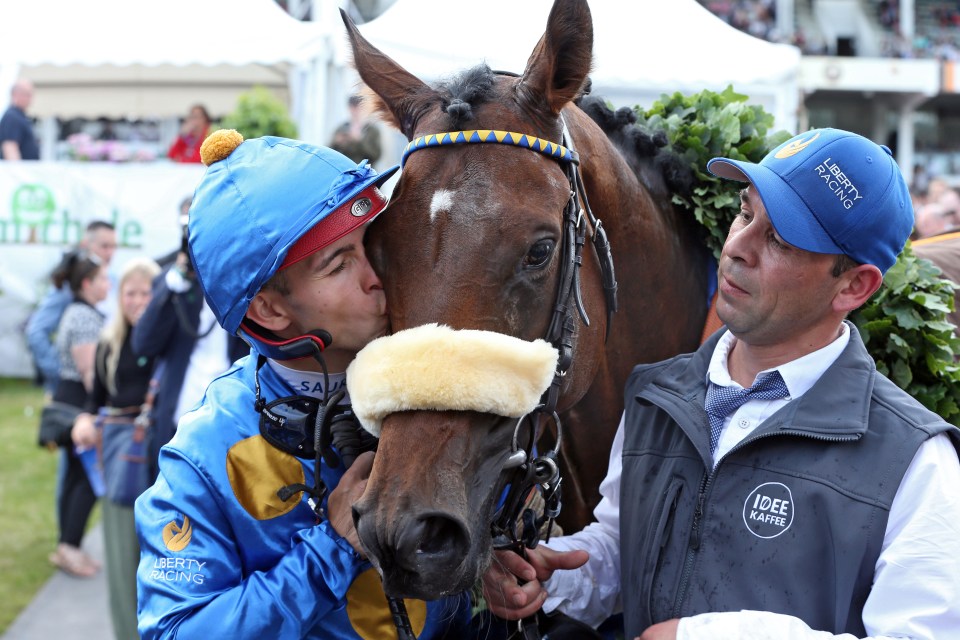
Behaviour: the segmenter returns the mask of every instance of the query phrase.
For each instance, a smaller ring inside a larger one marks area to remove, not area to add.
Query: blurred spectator
[[[167,154],[170,159],[176,162],[187,163],[201,163],[199,148],[208,134],[211,122],[210,115],[202,104],[193,105],[181,126],[180,133],[169,149]]]
[[[881,24],[885,27],[892,30],[899,30],[899,0],[881,0],[877,6],[878,17]]]
[[[160,268],[154,261],[139,257],[126,264],[119,282],[118,307],[113,319],[103,331],[96,349],[93,386],[84,413],[76,420],[72,435],[75,444],[80,447],[98,446],[102,435],[95,422],[98,413],[109,417],[102,429],[131,428],[145,401],[153,371],[153,359],[135,356],[131,347],[132,327],[136,325],[150,300],[152,280],[159,274]],[[118,640],[133,640],[137,638],[137,608],[136,575],[140,554],[134,524],[133,506],[110,501],[109,492],[101,501],[101,508],[109,601],[114,637]],[[123,462],[104,457],[103,468]],[[103,456],[111,455],[112,450],[104,447]]]
[[[934,58],[944,61],[960,61],[960,2],[945,2],[925,4],[917,8],[918,14],[917,32],[910,38],[904,37],[900,30],[899,0],[871,0],[870,3],[883,30],[880,40],[881,56],[897,58]],[[829,49],[821,36],[815,33],[804,33],[798,25],[792,34],[780,33],[776,25],[776,0],[698,0],[698,2],[726,23],[751,35],[773,42],[789,42],[800,48],[804,55],[829,55]],[[919,20],[921,10],[929,20]]]
[[[60,355],[55,341],[60,323],[66,309],[75,297],[70,285],[69,270],[79,252],[87,252],[96,258],[106,271],[117,247],[114,225],[104,221],[96,220],[87,225],[83,237],[76,248],[65,254],[51,275],[52,286],[28,319],[25,331],[27,343],[35,364],[38,378],[44,388],[46,398],[52,399],[56,393],[60,378]],[[57,474],[55,498],[58,518],[60,514],[60,507],[67,471],[70,466],[70,457],[67,448],[62,448]],[[105,314],[106,299],[100,306],[100,311]],[[112,295],[108,291],[107,300]]]
[[[4,160],[39,160],[39,147],[33,131],[33,125],[25,113],[32,101],[34,88],[30,80],[20,79],[12,86],[10,105],[0,120],[0,157]]]
[[[709,1],[699,0],[709,11],[731,26],[759,38],[775,42],[781,41],[782,37],[776,27],[776,0],[715,0]]]
[[[156,367],[162,371],[152,415],[152,427],[148,449],[154,478],[157,473],[156,463],[160,448],[172,438],[181,415],[199,403],[209,382],[248,352],[248,347],[239,337],[229,335],[220,327],[205,300],[186,247],[187,216],[180,215],[182,243],[173,263],[154,279],[151,300],[132,333],[132,346],[136,354],[156,359]]]
[[[916,212],[915,232],[916,238],[926,238],[960,228],[960,194],[954,189],[950,188],[940,180],[932,180],[926,201]],[[942,190],[939,185],[943,185]]]
[[[67,282],[74,297],[64,312],[57,331],[56,344],[60,359],[60,379],[53,397],[53,401],[84,409],[93,384],[95,351],[99,335],[104,323],[104,317],[94,306],[107,298],[110,285],[106,267],[91,253],[79,252],[68,256],[66,266],[60,274],[64,280],[55,282],[58,288]],[[90,514],[96,501],[96,496],[83,465],[71,441],[57,442],[66,454],[66,464],[58,502],[59,535],[57,548],[49,557],[50,562],[68,574],[78,577],[90,577],[99,570],[99,563],[79,549]]]
[[[928,202],[937,201],[944,194],[948,191],[950,187],[944,179],[940,177],[933,177],[928,183],[928,185],[926,197]]]
[[[335,131],[330,146],[358,163],[365,159],[372,165],[378,160],[381,154],[380,130],[373,124],[369,122],[363,109],[361,96],[353,95],[348,99],[349,120],[340,125]]]
[[[918,163],[914,165],[913,177],[911,187],[911,193],[921,193],[925,194],[928,191],[931,179],[930,173],[925,165],[921,163]]]
[[[942,270],[943,277],[955,283],[960,283],[960,233],[946,233],[918,240],[913,245],[913,250],[917,257],[929,260]],[[948,320],[956,326],[954,332],[960,336],[960,284],[954,290],[955,309],[947,315]]]
[[[59,380],[59,371],[60,361],[54,342],[54,338],[63,313],[74,297],[63,270],[69,267],[69,252],[50,276],[54,285],[31,314],[26,326],[26,339],[46,392],[52,397]],[[87,225],[84,235],[73,254],[78,250],[87,251],[94,255],[104,267],[108,267],[117,247],[115,227],[108,222],[96,220]]]

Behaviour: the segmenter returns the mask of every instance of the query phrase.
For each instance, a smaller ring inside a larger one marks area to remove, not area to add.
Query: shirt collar
[[[799,358],[776,367],[762,371],[757,375],[778,370],[787,387],[791,399],[797,399],[809,390],[840,355],[849,342],[851,325],[845,320],[841,326],[840,336],[824,347]],[[718,341],[711,358],[705,381],[720,386],[732,386],[741,387],[730,376],[727,364],[730,351],[737,340],[729,331],[725,331]]]
[[[279,377],[285,381],[296,394],[310,396],[320,399],[324,398],[324,376],[322,372],[296,370],[286,366],[275,360],[268,359],[268,365]],[[333,394],[346,386],[346,373],[340,373],[330,373],[327,377],[330,387],[329,393]],[[340,404],[349,404],[349,398],[347,395]]]

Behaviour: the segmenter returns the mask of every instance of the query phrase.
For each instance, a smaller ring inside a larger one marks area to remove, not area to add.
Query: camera
[[[180,252],[185,258],[181,267],[182,274],[184,278],[189,280],[195,278],[195,271],[192,263],[192,259],[189,252],[188,237],[188,229],[185,224],[182,228],[182,232]]]

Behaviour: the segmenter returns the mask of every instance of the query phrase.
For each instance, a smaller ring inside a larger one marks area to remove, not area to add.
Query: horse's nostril
[[[436,555],[452,550],[459,552],[466,548],[466,533],[463,527],[453,520],[447,517],[433,516],[421,520],[423,534],[417,547],[417,553]]]
[[[456,568],[469,550],[469,535],[464,523],[445,515],[432,515],[409,520],[400,530],[395,550],[397,564],[411,571],[423,571],[422,562],[429,556],[429,564],[435,566],[444,566],[449,569]]]

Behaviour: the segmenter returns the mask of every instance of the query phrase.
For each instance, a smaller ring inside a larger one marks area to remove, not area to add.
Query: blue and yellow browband
[[[560,144],[529,135],[513,132],[494,130],[468,130],[431,134],[413,139],[405,148],[400,163],[402,168],[408,156],[413,152],[424,148],[460,144],[483,143],[495,143],[516,146],[533,150],[565,162],[579,163],[579,156],[576,152]]]

